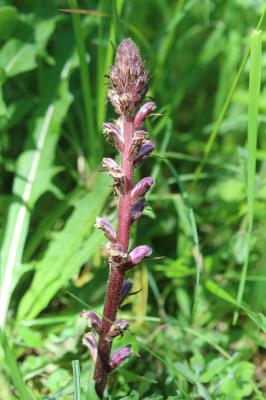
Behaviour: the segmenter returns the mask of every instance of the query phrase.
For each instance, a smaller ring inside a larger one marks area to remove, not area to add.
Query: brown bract
[[[129,114],[136,108],[145,97],[148,90],[149,71],[145,70],[137,47],[133,41],[129,38],[127,38],[118,46],[114,66],[111,66],[108,96],[115,109],[118,114]]]

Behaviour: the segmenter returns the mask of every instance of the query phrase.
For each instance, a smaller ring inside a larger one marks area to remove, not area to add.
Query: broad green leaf
[[[35,69],[37,67],[36,58],[36,48],[35,44],[25,43],[17,39],[11,39],[4,45],[0,51],[0,66],[5,72],[7,76],[11,77],[19,74],[25,72]]]
[[[60,289],[66,284],[73,275],[77,273],[82,265],[94,254],[98,247],[104,240],[103,235],[97,231],[93,231],[95,220],[100,213],[110,192],[109,182],[109,178],[103,174],[99,174],[96,178],[93,190],[82,197],[76,202],[74,210],[62,230],[54,234],[46,252],[41,260],[36,263],[36,272],[30,287],[20,302],[18,313],[18,319],[32,319],[47,306],[49,302],[57,292]]]
[[[63,64],[62,69],[58,68],[54,71],[55,85],[49,85],[50,92],[37,110],[34,122],[25,145],[25,149],[18,159],[15,177],[13,184],[13,200],[9,209],[3,242],[1,250],[0,267],[1,274],[0,287],[0,301],[2,306],[2,310],[0,318],[0,326],[4,325],[10,297],[13,289],[20,275],[23,271],[21,264],[22,255],[28,229],[30,218],[30,212],[39,196],[46,191],[51,188],[51,180],[55,171],[51,167],[57,143],[60,135],[61,125],[72,100],[72,97],[68,90],[68,82],[67,78],[72,68],[72,64],[69,58]]]
[[[0,39],[7,39],[12,33],[13,32],[16,25],[18,18],[17,8],[10,6],[2,6],[4,7],[0,7]]]

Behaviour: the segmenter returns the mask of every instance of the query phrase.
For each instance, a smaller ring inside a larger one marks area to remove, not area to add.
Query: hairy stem
[[[126,272],[123,268],[109,266],[109,277],[104,305],[102,328],[99,337],[97,358],[96,363],[94,377],[96,384],[96,392],[102,400],[104,390],[110,370],[109,362],[112,345],[112,339],[107,336],[113,322],[115,321],[120,302],[120,295]],[[131,218],[131,192],[133,185],[133,162],[129,154],[134,130],[132,116],[123,116],[123,133],[125,141],[125,146],[121,156],[121,165],[124,172],[126,181],[125,192],[121,195],[119,203],[118,212],[117,243],[121,245],[124,252],[128,252]]]

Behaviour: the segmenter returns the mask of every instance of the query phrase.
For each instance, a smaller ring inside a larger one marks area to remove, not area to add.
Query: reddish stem
[[[96,364],[95,368],[94,377],[96,384],[96,391],[101,400],[102,398],[110,370],[109,362],[112,345],[112,340],[107,336],[113,322],[115,321],[120,302],[120,295],[126,272],[122,267],[109,267],[109,277],[105,299],[101,332],[99,336],[98,349]],[[126,191],[120,196],[118,212],[117,243],[121,245],[124,252],[128,252],[131,218],[131,203],[130,198],[133,185],[133,161],[129,155],[132,138],[134,131],[132,116],[123,116],[123,133],[125,146],[121,156],[121,165],[125,175],[126,183]]]

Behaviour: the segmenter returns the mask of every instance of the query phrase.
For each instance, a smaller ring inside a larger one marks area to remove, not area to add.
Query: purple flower
[[[146,177],[142,179],[136,184],[131,193],[131,199],[133,205],[139,198],[144,196],[149,189],[154,186],[155,183],[152,177]]]
[[[110,222],[109,223],[106,219],[99,217],[97,217],[95,227],[99,229],[103,230],[103,231],[105,235],[110,241],[115,242],[116,240],[116,234]]]
[[[123,363],[131,354],[131,347],[129,344],[128,346],[121,348],[112,355],[110,362],[110,368],[113,369],[114,369]]]
[[[97,344],[95,339],[93,335],[89,334],[85,334],[82,341],[83,345],[85,345],[88,349],[90,353],[94,364],[96,363],[97,353]]]
[[[143,197],[141,197],[133,206],[131,210],[131,219],[132,223],[142,216],[144,208],[145,208],[148,203],[146,199]]]
[[[153,249],[148,246],[144,245],[139,245],[141,246],[138,246],[130,252],[129,256],[127,260],[127,264],[130,266],[136,265],[140,263],[144,258],[149,257],[152,253]]]
[[[99,318],[95,312],[89,311],[83,311],[81,314],[82,317],[88,319],[88,325],[95,329],[96,332],[100,334],[102,323],[101,319]]]
[[[142,127],[144,121],[153,110],[155,110],[156,106],[157,105],[153,102],[149,102],[145,104],[139,109],[139,110],[136,115],[133,123],[135,128],[138,129]]]
[[[104,133],[108,136],[111,136],[113,140],[118,151],[122,152],[124,149],[124,140],[120,130],[118,124],[112,123],[104,123],[103,125],[104,129]]]
[[[128,322],[124,319],[119,319],[121,320],[116,320],[109,330],[108,335],[109,338],[113,338],[117,336],[123,336],[124,333],[127,329],[128,331],[129,326]]]
[[[121,306],[124,301],[129,294],[130,291],[133,285],[133,283],[129,280],[125,280],[123,283],[122,289],[121,290],[119,302],[119,306]]]
[[[137,165],[141,163],[155,148],[155,143],[151,141],[147,141],[140,147],[139,151],[134,160],[134,165]]]

